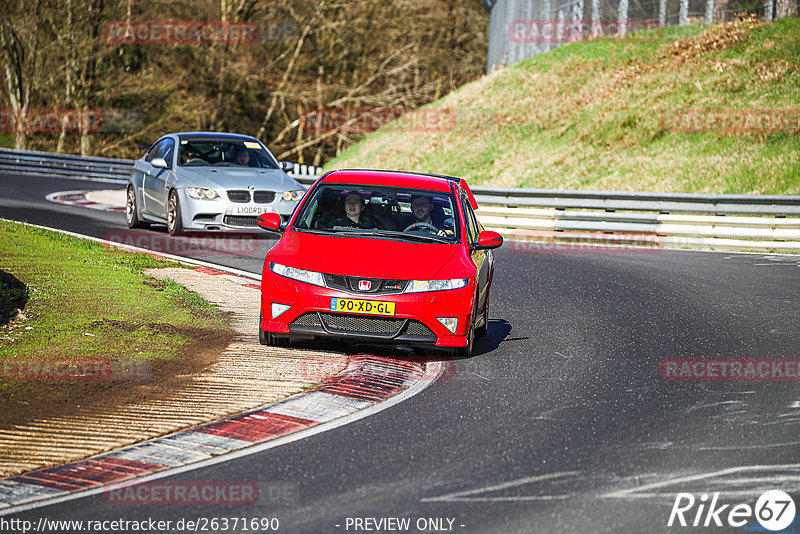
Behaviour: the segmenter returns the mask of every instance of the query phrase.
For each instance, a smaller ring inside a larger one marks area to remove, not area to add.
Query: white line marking
[[[800,469],[800,464],[782,464],[780,465],[771,465],[739,466],[706,473],[675,478],[652,483],[636,487],[613,491],[599,496],[602,498],[631,498],[658,497],[666,495],[674,496],[675,492],[667,493],[648,493],[648,490],[659,489],[669,486],[691,482],[748,471],[770,471]]]
[[[527,477],[512,481],[480,488],[452,493],[436,497],[423,498],[420,502],[507,502],[522,501],[545,500],[558,500],[570,498],[572,495],[567,494],[561,495],[523,496],[493,497],[469,497],[467,496],[501,490],[521,486],[530,483],[579,474],[575,471],[567,471]]]

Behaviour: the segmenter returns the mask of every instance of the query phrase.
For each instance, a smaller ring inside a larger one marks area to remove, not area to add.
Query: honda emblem
[[[371,289],[371,281],[369,280],[359,280],[358,287],[359,290],[363,291],[367,291]]]

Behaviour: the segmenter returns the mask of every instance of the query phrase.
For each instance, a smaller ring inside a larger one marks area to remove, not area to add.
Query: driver
[[[430,197],[422,195],[412,195],[410,200],[411,206],[411,210],[415,219],[414,224],[428,224],[438,229],[437,235],[445,236],[446,234],[439,226],[433,223],[431,216],[434,206],[433,199]]]
[[[235,163],[239,165],[246,166],[250,166],[250,155],[249,151],[245,148],[241,148],[236,152],[235,159]]]

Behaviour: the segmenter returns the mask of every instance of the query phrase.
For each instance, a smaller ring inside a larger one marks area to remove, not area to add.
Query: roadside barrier
[[[800,252],[800,196],[696,194],[507,188],[472,186],[472,190],[480,206],[477,216],[485,227],[499,232],[509,238],[532,242],[568,242],[577,240],[607,243],[610,236],[657,236],[658,248],[689,248],[770,252]],[[0,172],[21,173],[117,181],[126,181],[134,160],[88,157],[38,152],[0,149]],[[321,171],[319,167],[296,165],[290,175],[306,187],[314,183]]]
[[[33,174],[73,178],[86,178],[98,180],[126,181],[136,160],[91,157],[31,151],[17,151],[0,148],[0,172]],[[308,165],[295,165],[295,169],[288,174],[294,177],[312,176],[321,173],[321,168]]]

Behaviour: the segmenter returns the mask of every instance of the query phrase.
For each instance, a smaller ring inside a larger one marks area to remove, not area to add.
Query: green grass
[[[0,221],[0,269],[5,290],[0,293],[0,311],[19,306],[20,299],[28,298],[23,310],[25,316],[0,327],[0,362],[75,361],[109,358],[114,374],[145,362],[175,358],[205,335],[225,329],[225,319],[215,306],[175,283],[158,281],[142,274],[142,268],[179,265],[149,256],[106,247],[90,241],[10,222]],[[9,380],[0,383],[0,393],[12,391],[24,386],[25,382]],[[19,282],[8,284],[11,275]]]
[[[466,178],[473,184],[519,187],[724,193],[800,194],[800,19],[791,16],[770,24],[747,21],[709,27],[700,25],[666,28],[655,38],[600,39],[569,44],[497,72],[462,87],[427,107],[451,110],[456,118],[454,126],[446,131],[416,132],[391,131],[391,124],[350,147],[324,168],[386,168],[450,174]],[[698,131],[687,131],[681,115],[696,110],[712,111],[738,121],[740,131],[731,131],[705,113]],[[766,133],[755,131],[742,117],[765,117],[769,112],[791,123]]]

